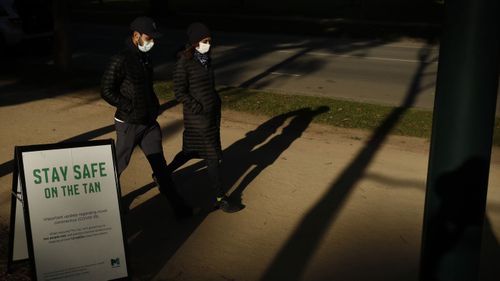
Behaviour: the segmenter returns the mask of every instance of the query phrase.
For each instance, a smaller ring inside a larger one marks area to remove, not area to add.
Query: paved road
[[[233,33],[215,32],[214,37],[215,47],[213,52],[218,85],[241,86],[258,89],[267,89],[279,92],[331,97],[392,105],[399,105],[403,100],[410,84],[415,78],[420,81],[421,89],[414,106],[429,109],[433,108],[436,75],[437,71],[438,45],[400,40],[391,42],[354,40],[282,35]],[[122,47],[124,39],[128,34],[128,27],[116,26],[76,25],[73,29],[74,64],[78,67],[102,71],[110,56]],[[156,45],[154,55],[158,79],[167,79],[171,73],[175,57],[175,50],[184,45],[184,31],[163,29],[165,35]],[[420,77],[415,77],[416,70],[421,63],[420,58],[423,54],[428,56],[428,63]],[[497,115],[500,116],[500,97],[497,103]]]
[[[341,98],[394,105],[401,103],[420,63],[418,59],[419,52],[430,52],[430,58],[437,58],[437,47],[419,44],[371,42],[342,41],[329,39],[317,39],[302,41],[290,41],[286,43],[270,44],[272,48],[254,47],[243,49],[244,58],[242,63],[224,65],[219,68],[218,80],[230,85],[245,85],[257,89],[268,88],[293,93]],[[437,63],[433,62],[425,69],[424,76],[420,77],[422,85],[430,85],[421,91],[416,106],[432,109],[434,97],[435,74],[437,70]],[[221,57],[225,57],[224,53],[239,51],[238,50],[223,50]]]

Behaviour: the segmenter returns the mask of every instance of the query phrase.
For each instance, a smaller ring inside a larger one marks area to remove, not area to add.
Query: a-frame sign
[[[99,140],[79,143],[65,143],[41,145],[19,146],[15,148],[15,166],[13,175],[9,254],[8,265],[9,271],[14,263],[30,259],[35,280],[128,280],[129,276],[125,237],[120,208],[120,189],[116,167],[116,158],[113,140]]]

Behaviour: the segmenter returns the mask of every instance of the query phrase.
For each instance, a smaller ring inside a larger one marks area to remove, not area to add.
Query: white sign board
[[[120,195],[114,159],[114,147],[112,141],[96,141],[64,148],[56,145],[45,147],[19,147],[17,154],[23,194],[28,247],[36,274],[36,280],[116,280],[128,277],[127,265],[119,202]]]

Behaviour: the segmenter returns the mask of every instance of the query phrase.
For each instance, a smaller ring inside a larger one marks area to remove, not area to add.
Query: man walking
[[[183,218],[192,215],[192,209],[186,205],[184,201],[177,192],[167,172],[167,166],[162,147],[162,134],[158,123],[156,119],[159,112],[159,102],[153,88],[153,69],[149,52],[155,43],[155,39],[159,38],[161,35],[157,30],[155,22],[150,17],[138,17],[131,24],[132,35],[125,40],[126,48],[113,57],[103,75],[101,83],[101,97],[116,108],[115,119],[115,127],[117,135],[116,148],[118,171],[119,176],[128,165],[133,151],[137,145],[141,148],[150,164],[159,187],[160,192],[166,196],[171,204],[176,218]]]

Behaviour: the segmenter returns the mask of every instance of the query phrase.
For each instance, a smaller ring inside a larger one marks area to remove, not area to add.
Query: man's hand
[[[127,112],[127,113],[131,111],[133,107],[132,102],[128,99],[124,97],[120,97],[118,107],[121,110]]]

